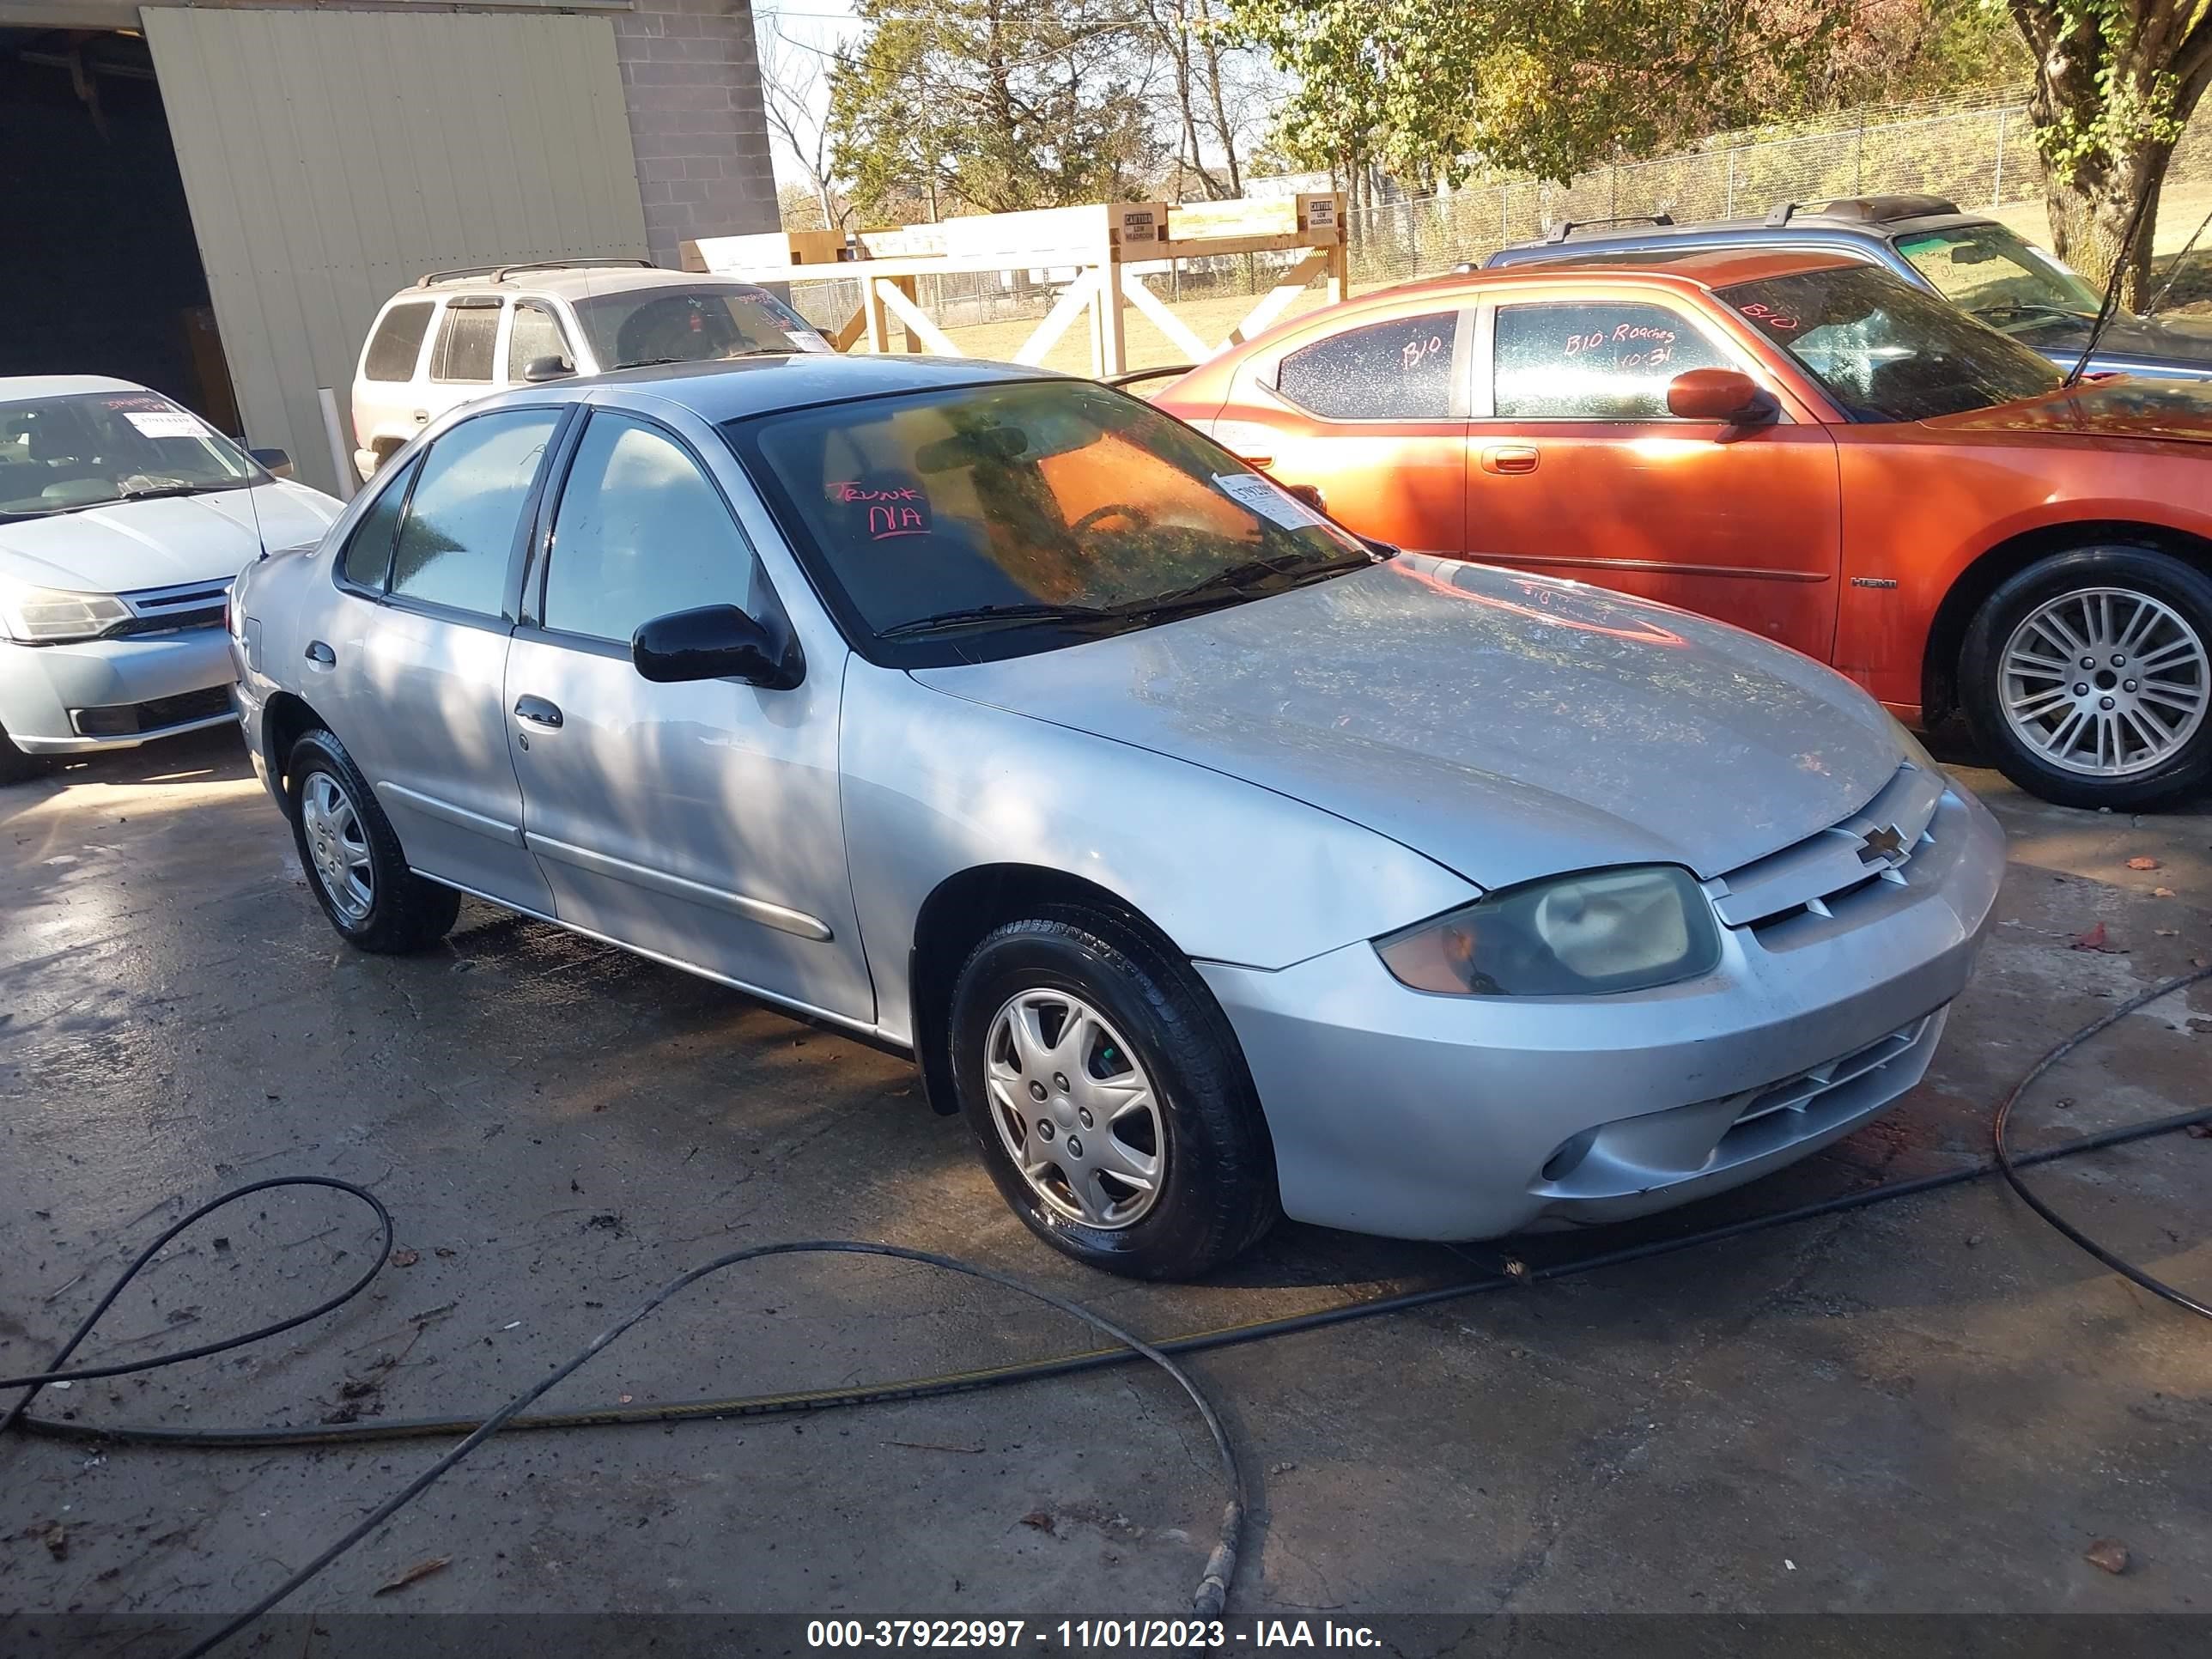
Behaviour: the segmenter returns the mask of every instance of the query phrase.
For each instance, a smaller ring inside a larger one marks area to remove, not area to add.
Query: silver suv
[[[574,259],[433,271],[387,301],[364,343],[352,392],[356,467],[365,481],[422,427],[454,407],[509,387],[654,363],[720,360],[750,355],[833,349],[817,331],[768,291],[754,285],[671,271],[634,259]]]

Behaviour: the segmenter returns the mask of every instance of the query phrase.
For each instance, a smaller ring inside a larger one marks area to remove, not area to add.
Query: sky
[[[793,0],[789,6],[774,3],[774,0],[757,0],[754,9],[757,33],[763,41],[763,71],[769,68],[771,47],[793,64],[800,63],[806,50],[825,55],[859,31],[849,0]],[[771,143],[778,185],[811,185],[808,175],[779,137],[771,131]],[[817,122],[825,115],[828,98],[826,66],[813,91],[811,104]],[[781,36],[784,45],[773,38]]]

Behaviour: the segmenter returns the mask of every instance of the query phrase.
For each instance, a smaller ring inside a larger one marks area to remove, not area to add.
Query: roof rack
[[[1648,223],[1660,227],[1673,227],[1676,222],[1669,213],[1663,210],[1654,214],[1620,216],[1582,221],[1564,221],[1548,233],[1545,239],[1547,244],[1563,243],[1577,230],[1597,227],[1633,223]]]
[[[653,261],[647,258],[619,257],[580,257],[455,268],[428,272],[417,280],[416,287],[428,287],[444,283],[487,276],[493,283],[503,282],[513,272],[607,267],[653,268]]]
[[[1903,219],[1960,213],[1960,210],[1954,201],[1932,195],[1887,195],[1837,198],[1820,203],[1785,202],[1777,204],[1764,221],[1770,228],[1788,225],[1797,214],[1858,222],[1881,223]]]

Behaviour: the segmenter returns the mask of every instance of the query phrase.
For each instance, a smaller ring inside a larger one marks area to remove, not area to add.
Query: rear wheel
[[[423,949],[445,936],[459,916],[459,893],[416,875],[409,868],[397,836],[366,781],[338,740],[325,729],[305,732],[293,745],[287,764],[295,841],[309,884],[334,928],[350,944],[374,953],[403,953]]]
[[[2014,574],[1990,596],[1969,628],[1960,665],[1962,702],[1978,744],[2000,769],[2023,789],[2062,805],[2126,810],[2161,803],[2212,780],[2212,578],[2169,554],[2140,546],[2105,544],[2051,556]]]
[[[962,1106],[994,1181],[1013,1209],[1040,1237],[1086,1264],[1138,1278],[1188,1279],[1226,1262],[1263,1234],[1279,1215],[1271,1143],[1240,1050],[1212,997],[1188,967],[1133,928],[1097,912],[1070,908],[1009,923],[991,933],[969,956],[953,989],[951,1054]]]

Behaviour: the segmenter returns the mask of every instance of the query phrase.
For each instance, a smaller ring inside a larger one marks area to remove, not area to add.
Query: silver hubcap
[[[2128,776],[2159,765],[2190,742],[2205,720],[2212,684],[2205,643],[2181,615],[2153,597],[2125,589],[2100,587],[2071,592],[2041,607],[2020,623],[2004,648],[2000,696],[2009,728],[2033,750],[2070,773],[2107,777]]]
[[[1124,1229],[1146,1214],[1157,1199],[1164,1175],[1165,1134],[1153,1086],[1127,1047],[1102,1015],[1078,998],[1055,989],[1021,992],[1005,1004],[991,1023],[985,1051],[985,1086],[1003,1146],[1036,1194],[1059,1215],[1100,1230]]]
[[[301,819],[309,860],[322,889],[332,905],[349,921],[358,922],[367,917],[374,903],[374,868],[365,832],[352,803],[339,783],[327,774],[310,773],[302,788]]]

